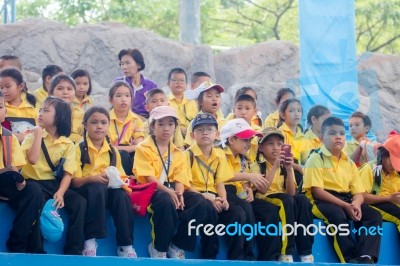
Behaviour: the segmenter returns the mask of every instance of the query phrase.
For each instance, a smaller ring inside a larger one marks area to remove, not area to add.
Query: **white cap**
[[[206,81],[202,83],[201,83],[198,87],[192,90],[187,90],[185,93],[186,99],[191,100],[193,100],[198,99],[199,95],[203,92],[213,88],[217,89],[219,93],[220,93],[224,92],[224,88],[222,86],[211,81]]]
[[[242,118],[239,118],[228,121],[222,128],[220,137],[222,147],[225,148],[227,139],[230,137],[235,136],[241,139],[248,139],[253,137],[256,136],[262,137],[262,134],[252,129],[248,122]]]

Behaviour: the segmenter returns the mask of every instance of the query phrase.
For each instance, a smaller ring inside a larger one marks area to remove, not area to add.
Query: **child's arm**
[[[293,163],[293,168],[294,170],[299,172],[299,173],[303,175],[303,166],[302,165]]]
[[[249,182],[254,185],[255,188],[260,191],[261,190],[267,190],[268,188],[268,182],[264,177],[263,175],[255,173],[235,173],[233,178],[227,181],[227,182],[242,181]]]
[[[55,194],[53,195],[54,201],[55,199],[56,208],[59,209],[64,207],[64,195],[66,191],[69,187],[71,183],[72,175],[64,171],[64,175],[60,184],[59,188]]]
[[[184,208],[184,199],[183,194],[185,189],[183,184],[179,182],[175,181],[175,191],[178,198],[180,204],[179,209],[183,210]]]
[[[293,166],[294,164],[293,159],[293,154],[291,154],[292,156],[290,157],[286,157],[285,159],[284,166],[286,170],[287,175],[286,178],[286,193],[292,196],[294,196],[296,192],[295,177],[294,178]]]
[[[400,204],[400,192],[396,192],[390,195],[384,196],[382,196],[375,195],[368,193],[363,193],[365,205],[366,204],[372,204],[383,203],[387,202],[395,204]]]
[[[124,150],[128,152],[129,153],[135,152],[136,150],[137,145],[145,139],[142,137],[138,137],[136,138],[131,138],[130,141],[130,145],[124,146],[115,146],[116,149],[120,150]]]
[[[72,179],[72,186],[77,188],[82,186],[86,184],[93,183],[101,183],[107,185],[109,181],[109,180],[105,173],[100,174],[91,176],[83,177],[76,177]]]
[[[33,128],[32,131],[34,134],[34,139],[32,145],[28,151],[27,152],[27,159],[30,164],[35,165],[39,158],[39,157],[41,150],[41,144],[43,132],[43,130],[41,127],[37,126]]]
[[[218,212],[221,212],[223,210],[228,210],[229,208],[229,204],[227,200],[227,197],[224,183],[221,183],[217,185],[217,191],[218,197],[216,197],[214,202],[214,206]]]
[[[160,183],[160,182],[156,177],[150,176],[148,176],[144,178],[146,178],[147,182],[156,182],[157,184],[156,190],[161,190],[166,192],[170,195],[172,200],[175,205],[175,206],[178,210],[180,206],[180,201],[179,201],[177,193],[173,190],[167,187]]]

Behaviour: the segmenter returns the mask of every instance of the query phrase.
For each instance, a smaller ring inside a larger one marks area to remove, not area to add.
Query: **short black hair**
[[[47,105],[51,105],[54,107],[55,111],[55,116],[54,120],[57,134],[61,136],[69,137],[71,133],[72,127],[72,110],[70,105],[61,99],[57,98],[53,96],[48,96],[45,100],[42,105],[43,106]]]
[[[151,98],[156,94],[162,94],[166,96],[165,92],[161,89],[157,88],[153,88],[155,89],[152,89],[146,93],[146,104],[148,104]]]
[[[87,77],[89,82],[89,88],[86,94],[89,95],[91,94],[92,90],[92,84],[90,75],[88,71],[83,69],[76,69],[69,75],[75,80],[76,78],[83,77]]]
[[[211,78],[211,77],[208,73],[199,71],[200,72],[196,72],[192,74],[191,79],[191,83],[196,83],[200,77],[207,77]]]
[[[350,117],[350,119],[353,118],[358,117],[356,118],[361,118],[363,120],[364,126],[369,126],[370,130],[372,126],[372,122],[368,115],[365,114],[361,112],[357,111],[353,113],[352,113]]]
[[[168,75],[168,80],[169,82],[173,74],[177,73],[184,74],[185,76],[185,80],[187,83],[187,75],[184,69],[177,67],[179,68],[174,68],[171,70],[170,71]]]
[[[21,61],[19,57],[14,55],[2,55],[1,57],[0,55],[0,60],[11,61],[15,62],[14,63],[13,65],[21,71],[22,70],[22,66]]]
[[[62,72],[63,72],[63,70],[60,66],[56,65],[47,65],[43,68],[42,73],[42,78],[43,84],[42,84],[44,89],[46,89],[45,86],[45,80],[47,76],[51,76],[49,77],[52,78],[56,75]]]
[[[254,107],[256,107],[257,103],[256,105],[256,101],[252,96],[245,94],[243,94],[236,97],[234,104],[235,107],[237,103],[242,101],[251,102]]]
[[[321,126],[321,134],[324,135],[326,128],[333,125],[342,126],[344,127],[344,123],[343,120],[337,117],[335,117],[331,116],[331,117],[326,118],[323,122]]]
[[[48,90],[49,95],[53,95],[54,91],[56,87],[60,82],[64,80],[70,83],[73,87],[76,93],[76,86],[75,82],[69,75],[63,74],[59,74],[55,76],[54,76],[51,81],[50,86],[49,92]]]
[[[145,65],[144,58],[142,54],[138,49],[134,48],[135,49],[124,49],[119,52],[118,57],[119,61],[121,61],[122,57],[126,55],[128,55],[140,66],[137,71],[141,71],[145,69]]]

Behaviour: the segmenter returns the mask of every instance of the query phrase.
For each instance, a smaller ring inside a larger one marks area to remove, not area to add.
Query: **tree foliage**
[[[298,0],[201,0],[201,17],[202,43],[219,46],[240,46],[272,40],[285,40],[298,43]],[[20,19],[31,16],[36,17],[43,17],[74,25],[81,23],[94,23],[104,21],[114,21],[123,23],[133,27],[145,28],[170,39],[179,39],[179,0],[173,0],[37,0],[19,0],[17,4],[17,18]],[[373,51],[392,53],[397,52],[400,47],[400,32],[395,29],[400,21],[400,0],[381,1],[371,0],[356,0],[356,32],[358,52]]]

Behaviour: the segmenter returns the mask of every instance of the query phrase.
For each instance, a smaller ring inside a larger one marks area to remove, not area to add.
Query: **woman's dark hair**
[[[137,71],[141,71],[145,69],[145,64],[144,59],[142,54],[138,49],[134,48],[135,49],[124,49],[119,52],[118,57],[119,61],[121,62],[122,57],[126,55],[128,55],[140,66]]]
[[[83,118],[83,122],[81,122],[85,125],[88,121],[91,116],[95,113],[99,113],[103,114],[107,117],[108,121],[110,121],[110,117],[109,113],[105,108],[98,106],[93,106],[86,111]],[[86,136],[87,134],[86,127],[85,127],[83,135],[84,139],[83,144],[83,148],[84,152],[81,156],[81,161],[83,165],[86,164],[91,164],[90,157],[88,151],[87,137]],[[111,152],[110,165],[116,166],[116,151],[114,147],[112,145],[109,137],[107,133],[105,138],[110,148]]]
[[[43,68],[42,73],[43,88],[46,90],[45,83],[46,77],[50,76],[52,78],[56,75],[64,71],[62,69],[60,66],[56,65],[47,65],[47,66]]]
[[[54,107],[55,111],[55,116],[54,120],[57,134],[58,136],[62,136],[69,137],[71,133],[72,125],[72,110],[70,105],[62,100],[53,96],[48,96],[45,100],[42,105],[43,106],[48,106],[50,105]]]
[[[388,150],[387,150],[382,146],[378,148],[377,156],[377,160],[376,165],[378,166],[382,166],[382,170],[383,170],[383,159],[386,158],[390,157],[390,154]],[[374,172],[374,183],[378,186],[380,187],[381,186],[382,178],[382,171],[372,171]],[[372,193],[375,194],[376,192],[376,191]]]
[[[287,94],[292,94],[294,98],[295,97],[295,93],[292,89],[288,88],[282,88],[277,91],[277,94],[275,98],[275,104],[279,106],[280,103],[283,96]]]
[[[279,121],[277,126],[278,128],[283,124],[284,120],[281,116],[281,113],[284,113],[290,104],[295,102],[300,104],[300,106],[302,106],[300,100],[296,98],[291,98],[286,100],[281,103],[280,102],[279,111]],[[299,123],[299,126],[302,130],[302,127]]]
[[[254,100],[257,100],[257,94],[255,90],[251,87],[245,87],[247,86],[243,87],[237,90],[235,95],[235,99],[239,97],[240,95],[244,95],[245,94],[249,91],[251,91],[255,93],[256,95],[256,99]]]
[[[91,94],[92,90],[92,85],[91,78],[89,72],[83,69],[77,69],[73,71],[70,76],[75,80],[76,78],[81,77],[87,77],[89,82],[89,88],[86,94],[89,95]]]
[[[11,67],[10,68],[6,68],[0,71],[0,77],[9,77],[13,79],[17,84],[18,86],[22,84],[23,87],[22,92],[26,93],[26,100],[34,107],[36,107],[36,103],[37,101],[34,95],[29,93],[25,84],[22,74],[17,68]]]
[[[111,99],[113,98],[115,94],[117,89],[123,86],[127,87],[128,88],[130,92],[131,98],[133,97],[132,90],[130,88],[129,84],[127,82],[123,81],[118,81],[114,82],[111,86],[111,87],[109,91],[109,98]]]
[[[353,113],[352,113],[350,117],[350,119],[353,118],[358,117],[356,118],[361,118],[363,120],[364,126],[369,126],[369,128],[370,130],[372,126],[372,122],[368,115],[365,115],[364,113],[357,111]]]
[[[70,83],[73,87],[76,92],[76,85],[74,81],[69,75],[64,74],[60,74],[53,77],[50,84],[49,95],[53,95],[54,91],[58,84],[62,81],[66,81]]]
[[[310,129],[312,126],[312,117],[314,117],[317,119],[322,116],[328,114],[330,114],[330,110],[326,107],[321,105],[314,105],[309,111],[307,115],[307,125]]]

